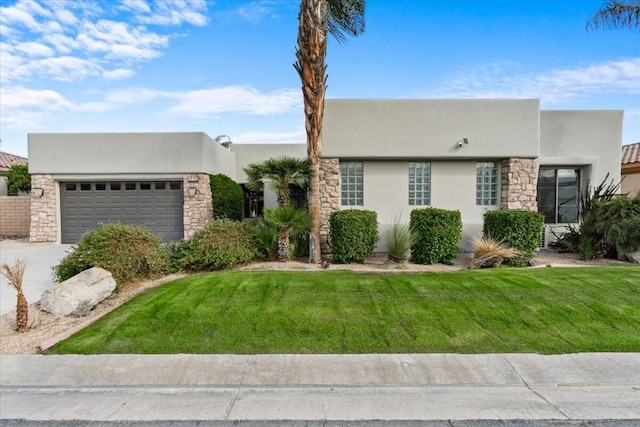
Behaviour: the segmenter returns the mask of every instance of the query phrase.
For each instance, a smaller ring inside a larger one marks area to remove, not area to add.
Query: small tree
[[[12,165],[7,174],[6,182],[9,194],[16,194],[20,192],[28,193],[31,189],[31,178],[29,174],[28,167],[27,165]]]
[[[290,236],[303,233],[309,231],[310,223],[310,219],[308,213],[289,204],[290,205],[280,206],[274,209],[265,209],[264,214],[266,221],[272,224],[277,228],[278,234],[278,245],[277,256],[280,261],[287,261],[291,259],[290,240]]]
[[[17,331],[20,332],[26,331],[28,327],[28,304],[23,292],[22,286],[25,267],[25,262],[21,260],[17,260],[11,265],[4,263],[1,268],[0,272],[8,281],[10,286],[11,286],[17,291],[16,319]]]

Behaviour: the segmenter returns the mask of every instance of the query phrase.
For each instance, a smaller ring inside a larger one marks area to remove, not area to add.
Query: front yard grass
[[[101,353],[226,353],[249,354],[272,353],[407,353],[450,352],[455,353],[536,352],[550,354],[581,352],[640,352],[640,267],[590,267],[577,268],[503,269],[397,274],[358,273],[346,271],[298,272],[267,271],[251,272],[234,271],[197,275],[175,281],[144,293],[51,349],[52,353],[96,354]]]

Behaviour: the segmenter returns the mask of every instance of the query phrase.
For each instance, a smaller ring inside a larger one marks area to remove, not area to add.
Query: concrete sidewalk
[[[65,425],[136,423],[142,425],[223,425],[545,425],[640,425],[640,353],[587,353],[573,355],[499,354],[477,355],[428,354],[371,355],[122,355],[69,356],[0,355],[0,413],[3,425],[39,425],[38,420],[56,420]]]

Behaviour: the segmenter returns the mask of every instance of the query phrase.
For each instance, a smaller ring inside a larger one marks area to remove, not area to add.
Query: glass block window
[[[416,206],[430,205],[430,181],[431,173],[430,162],[409,162],[409,205]]]
[[[363,206],[363,162],[340,162],[341,204],[344,206]]]
[[[476,205],[487,206],[494,206],[498,204],[498,167],[496,162],[477,162],[476,167]]]

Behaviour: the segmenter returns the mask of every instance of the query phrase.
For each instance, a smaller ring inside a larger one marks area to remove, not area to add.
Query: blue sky
[[[27,156],[27,132],[94,132],[203,131],[212,136],[229,135],[234,143],[305,142],[300,83],[294,68],[299,1],[281,0],[244,1],[240,0],[195,1],[95,0],[0,0],[0,133],[2,151]],[[623,144],[640,141],[640,31],[625,30],[586,32],[584,23],[603,2],[599,0],[367,0],[366,33],[341,45],[330,39],[327,61],[329,76],[327,98],[539,98],[544,109],[625,109]]]

